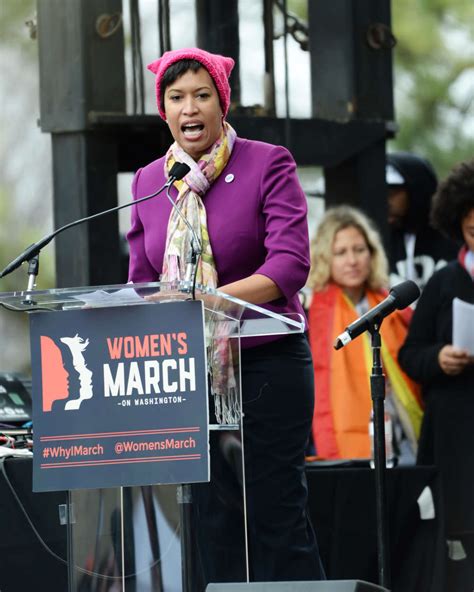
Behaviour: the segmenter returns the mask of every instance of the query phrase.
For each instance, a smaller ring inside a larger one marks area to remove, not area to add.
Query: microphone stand
[[[373,413],[374,441],[373,447],[374,457],[376,505],[377,540],[377,550],[379,582],[382,587],[390,588],[390,569],[388,551],[388,519],[386,499],[386,460],[384,399],[385,401],[385,380],[381,360],[381,344],[380,329],[383,319],[395,310],[402,310],[418,298],[420,291],[417,285],[411,279],[392,287],[387,298],[348,326],[343,333],[336,338],[334,345],[335,350],[342,348],[359,335],[367,330],[371,335],[371,342],[373,363],[370,379],[370,385]]]
[[[28,282],[26,292],[28,293],[23,301],[23,305],[36,305],[36,302],[31,298],[31,293],[36,287],[36,279],[38,275],[39,271],[39,253],[38,253],[28,260]]]
[[[385,588],[390,589],[390,569],[388,549],[388,510],[386,500],[386,461],[384,412],[385,388],[385,381],[381,361],[381,343],[380,328],[382,320],[375,319],[368,329],[371,336],[372,357],[373,361],[370,383],[373,412],[374,436],[374,455],[376,510],[377,538],[377,553],[379,584]]]
[[[199,264],[199,260],[202,254],[202,246],[201,242],[192,226],[182,212],[180,206],[175,201],[170,194],[170,186],[168,186],[166,190],[166,195],[172,207],[176,212],[189,230],[191,236],[190,243],[191,252],[186,264],[184,281],[191,286],[192,299],[195,300],[195,288],[198,264]]]
[[[191,283],[192,299],[195,300],[195,291],[197,274],[199,262],[200,258],[202,254],[202,249],[200,243],[195,243],[193,239],[191,241],[191,255],[187,263],[185,280]]]

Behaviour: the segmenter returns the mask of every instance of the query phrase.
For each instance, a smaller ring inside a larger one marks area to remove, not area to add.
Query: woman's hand
[[[440,351],[438,355],[438,361],[441,368],[444,373],[451,376],[457,375],[461,373],[467,365],[474,363],[474,357],[470,356],[468,352],[452,345],[445,345]]]
[[[274,281],[268,277],[261,274],[254,274],[250,276],[218,288],[218,290],[224,293],[257,305],[267,303],[282,297],[282,293]]]

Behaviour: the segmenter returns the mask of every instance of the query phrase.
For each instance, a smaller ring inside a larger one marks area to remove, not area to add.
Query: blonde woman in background
[[[308,283],[313,292],[309,313],[309,328],[315,377],[316,398],[312,432],[316,454],[323,458],[369,458],[371,453],[368,429],[372,407],[369,380],[372,363],[369,333],[364,334],[339,351],[333,349],[334,340],[355,319],[383,300],[387,296],[388,276],[387,259],[378,233],[371,222],[361,211],[349,206],[339,206],[328,210],[323,218],[312,243],[311,256],[311,270]],[[394,443],[396,453],[408,462],[414,460],[422,415],[418,388],[402,371],[397,362],[397,355],[406,335],[410,312],[397,311],[385,319],[381,327],[383,367],[387,382],[385,406],[392,417],[396,437]]]

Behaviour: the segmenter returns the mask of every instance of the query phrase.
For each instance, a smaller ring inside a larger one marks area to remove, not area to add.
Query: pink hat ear
[[[235,64],[235,62],[232,58],[228,57],[224,57],[223,59],[225,72],[227,76],[228,78]]]
[[[160,65],[161,58],[147,65],[147,69],[152,72],[152,73],[157,74],[159,67],[159,63]]]

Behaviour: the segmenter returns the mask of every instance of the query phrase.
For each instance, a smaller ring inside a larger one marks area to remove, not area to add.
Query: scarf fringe
[[[216,422],[221,425],[238,425],[240,422],[240,398],[236,388],[232,388],[225,394],[219,394],[213,391],[215,410]]]

